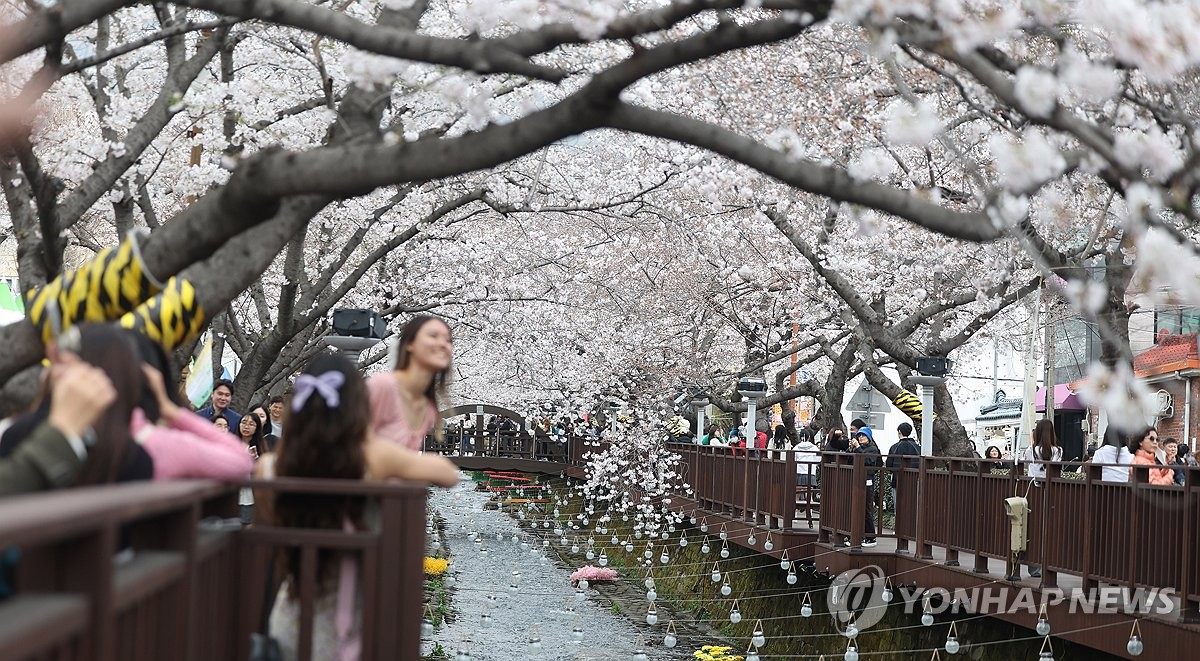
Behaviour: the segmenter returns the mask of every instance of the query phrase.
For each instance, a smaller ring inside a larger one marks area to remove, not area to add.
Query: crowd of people
[[[406,323],[391,350],[392,369],[364,379],[355,366],[339,355],[320,354],[295,379],[290,392],[253,406],[243,415],[230,408],[235,388],[229,380],[216,383],[209,404],[193,413],[175,385],[180,380],[162,347],[143,335],[113,325],[87,324],[70,327],[47,346],[48,368],[38,396],[28,411],[0,423],[0,495],[133,481],[185,478],[243,479],[251,476],[383,480],[398,478],[450,487],[458,481],[458,469],[442,456],[417,453],[425,436],[435,429],[439,397],[444,397],[454,346],[449,326],[437,317],[421,315]],[[355,558],[330,552],[320,556],[313,640],[315,658],[357,659],[361,626]],[[330,496],[279,494],[263,507],[274,525],[357,530],[379,525],[360,501]],[[295,658],[298,630],[299,558],[294,550],[280,558],[280,584],[270,614],[272,635],[284,659]]]

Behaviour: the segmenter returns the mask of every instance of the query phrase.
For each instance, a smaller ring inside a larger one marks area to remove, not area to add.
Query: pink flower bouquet
[[[580,580],[586,580],[593,583],[600,581],[615,581],[618,575],[615,569],[597,567],[590,565],[585,565],[571,574],[570,578],[573,583],[576,583]]]

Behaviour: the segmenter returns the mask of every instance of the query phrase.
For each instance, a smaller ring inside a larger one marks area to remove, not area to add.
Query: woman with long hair
[[[419,454],[392,442],[380,440],[371,431],[371,410],[367,387],[354,366],[340,356],[324,354],[314,358],[304,372],[297,378],[283,435],[276,452],[262,457],[257,472],[264,478],[287,477],[382,480],[397,478],[451,486],[458,482],[458,469],[442,456]],[[317,597],[313,627],[313,659],[356,658],[361,628],[360,604],[357,595],[357,566],[352,557],[325,550],[317,558]],[[369,524],[361,499],[325,495],[276,493],[270,509],[274,523],[283,527],[362,530]],[[283,581],[271,615],[271,632],[280,642],[285,659],[295,658],[299,623],[299,550],[291,549],[283,556]],[[353,613],[349,627],[336,625],[337,612]]]
[[[242,416],[238,425],[237,436],[252,456],[261,456],[268,453],[269,449],[266,445],[262,431],[262,421],[253,411]]]
[[[1102,480],[1114,482],[1129,482],[1130,472],[1129,466],[1133,459],[1133,454],[1128,447],[1129,440],[1126,436],[1118,431],[1115,426],[1110,424],[1106,429],[1103,438],[1103,445],[1097,449],[1091,460],[1093,464],[1103,464],[1102,471]]]
[[[1144,428],[1140,433],[1130,436],[1126,447],[1132,455],[1130,473],[1131,479],[1138,466],[1151,466],[1148,470],[1148,482],[1153,485],[1174,485],[1173,470],[1159,466],[1157,458],[1158,446],[1158,434],[1154,426]]]
[[[1025,451],[1022,456],[1022,461],[1026,463],[1027,475],[1036,479],[1045,479],[1046,473],[1044,462],[1057,462],[1062,460],[1062,448],[1058,445],[1053,421],[1044,419],[1037,422],[1033,430],[1032,444]]]
[[[445,402],[453,354],[453,340],[451,330],[446,322],[432,315],[417,315],[404,325],[391,352],[392,370],[376,374],[367,380],[372,418],[372,430],[380,436],[413,450],[421,451],[425,437],[431,433],[440,436],[441,431],[437,424],[439,405]]]
[[[248,477],[253,469],[253,459],[236,438],[216,427],[213,423],[183,407],[177,389],[165,385],[175,383],[176,379],[166,354],[160,344],[139,333],[127,331],[138,350],[145,385],[137,408],[133,412],[130,428],[134,438],[148,452],[154,463],[153,475],[155,480],[186,478],[236,479]]]
[[[130,430],[131,417],[143,392],[144,380],[136,348],[127,332],[114,326],[99,324],[81,324],[67,329],[47,351],[52,365],[67,365],[84,362],[101,369],[111,382],[116,392],[116,399],[91,426],[94,439],[87,451],[87,458],[75,484],[79,486],[104,484],[153,478],[153,461],[144,449],[133,440]],[[8,456],[49,416],[53,381],[52,375],[44,385],[41,397],[31,412],[20,417],[5,431],[0,443],[0,456]]]

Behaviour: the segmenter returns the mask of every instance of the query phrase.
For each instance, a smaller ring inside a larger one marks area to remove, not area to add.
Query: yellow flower
[[[441,558],[425,557],[423,565],[425,575],[436,577],[441,576],[447,569],[449,564],[448,560]]]

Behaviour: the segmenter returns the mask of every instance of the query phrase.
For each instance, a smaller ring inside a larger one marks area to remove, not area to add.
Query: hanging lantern
[[[794,585],[797,583],[798,579],[796,572],[792,569],[789,569],[787,575],[786,580],[789,585]]]
[[[656,609],[654,603],[651,603],[648,609],[646,617],[646,623],[652,626],[658,623],[658,617]]]
[[[668,553],[664,550],[660,556],[660,563],[667,564],[670,560]]]
[[[702,533],[708,533],[708,526],[706,518],[701,519],[700,528]]]
[[[959,653],[961,646],[957,639],[956,622],[952,621],[950,627],[944,647],[945,651],[949,654],[953,655]]]
[[[681,536],[679,542],[679,546],[681,547],[685,547],[689,544],[688,543],[686,536]]]
[[[655,587],[655,583],[651,569],[648,573],[644,581],[644,584],[647,589],[652,589]]]
[[[787,550],[785,549],[782,555],[780,562],[780,566],[781,570],[792,572],[792,564],[789,558]]]
[[[722,542],[722,547],[719,554],[721,558],[725,559],[729,557],[730,553],[727,540]]]
[[[586,559],[591,560],[595,559],[596,556],[594,552],[590,547],[586,552],[585,555]]]
[[[588,580],[584,579],[580,579],[578,582],[579,589],[587,590],[590,584]]]
[[[771,532],[769,530],[763,546],[764,550],[770,552],[774,547],[774,543],[771,536]]]
[[[655,601],[657,598],[657,591],[650,587],[646,594],[646,599],[651,602]]]
[[[757,539],[752,529],[747,538],[747,543],[751,546],[755,546],[757,542]]]
[[[756,649],[765,646],[765,636],[763,630],[762,620],[758,619],[755,624],[751,640]]]
[[[732,590],[727,578],[726,578],[723,584],[720,589],[721,596],[728,596],[731,594]]]
[[[934,622],[934,618],[930,607],[929,598],[927,595],[924,599],[923,613],[920,620],[922,625],[927,626],[932,626]]]
[[[572,630],[572,636],[575,641],[580,641],[583,639],[584,631],[579,625],[575,625]]]
[[[1138,620],[1134,620],[1133,626],[1131,630],[1131,634],[1127,646],[1127,652],[1132,656],[1140,656],[1144,651],[1144,643],[1141,637],[1140,625]]]
[[[666,632],[663,643],[666,648],[673,648],[678,644],[677,633],[672,619],[668,623]]]
[[[602,552],[598,559],[598,564],[602,567],[607,566],[608,562],[608,558],[606,553]]]
[[[811,617],[813,611],[811,603],[811,597],[810,593],[806,592],[803,599],[800,611],[802,617],[806,618]]]
[[[542,647],[542,642],[541,637],[535,634],[533,638],[530,639],[529,644],[531,651],[537,653],[541,651]]]
[[[844,661],[859,661],[859,654],[852,640],[848,645],[846,652],[844,654]]]
[[[1044,659],[1050,660],[1054,659],[1052,642],[1049,635],[1045,635],[1042,645],[1039,652],[1039,660]]]
[[[711,550],[708,539],[707,535],[702,539],[702,544],[700,548],[702,554],[708,554]]]
[[[859,629],[855,624],[853,620],[850,620],[845,629],[843,633],[848,639],[853,640],[856,638],[859,633]]]
[[[722,524],[719,534],[720,540],[724,541],[728,539],[728,533],[725,524]]]
[[[741,621],[742,617],[739,609],[737,600],[735,600],[733,604],[729,615],[729,619],[732,624],[737,624]]]
[[[711,574],[711,578],[714,583],[721,581],[721,573],[717,564],[718,563],[714,563],[713,569]]]

